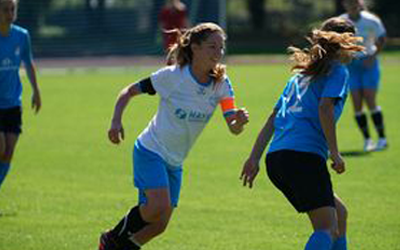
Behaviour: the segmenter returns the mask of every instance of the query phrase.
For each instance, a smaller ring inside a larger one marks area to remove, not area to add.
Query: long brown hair
[[[170,47],[168,53],[167,57],[167,61],[174,63],[182,67],[188,64],[192,63],[193,57],[193,53],[191,47],[192,44],[196,44],[200,45],[204,41],[213,33],[217,33],[221,34],[226,39],[226,35],[222,28],[216,24],[212,23],[201,23],[191,28],[186,30],[183,34],[178,30],[173,30],[178,34],[178,38],[176,43]],[[219,63],[210,71],[210,76],[215,79],[216,84],[222,81],[226,72],[226,65]]]
[[[355,55],[356,52],[363,51],[364,47],[356,44],[363,39],[360,37],[355,37],[355,28],[352,22],[342,18],[335,17],[327,20],[323,23],[320,29],[313,30],[307,39],[311,45],[309,48],[301,49],[294,47],[289,47],[288,50],[291,54],[290,59],[294,64],[291,71],[299,71],[304,74],[311,75],[315,78],[328,74],[330,70],[333,61],[338,60],[344,63],[348,63]]]

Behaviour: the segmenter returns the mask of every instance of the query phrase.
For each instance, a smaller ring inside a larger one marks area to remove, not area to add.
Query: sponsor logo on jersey
[[[183,120],[187,120],[190,122],[209,122],[207,121],[211,118],[212,114],[208,114],[201,112],[192,110],[190,111],[186,111],[180,108],[179,108],[175,110],[175,115],[178,119]]]
[[[10,58],[6,58],[4,59],[0,62],[0,71],[1,71],[18,70],[19,68],[19,67],[15,65],[14,66],[12,60]]]
[[[12,63],[11,59],[10,58],[6,58],[1,61],[1,66],[6,67],[10,66]]]
[[[182,120],[186,118],[187,116],[187,112],[184,110],[180,108],[178,108],[177,110],[176,108],[175,114],[177,118]]]

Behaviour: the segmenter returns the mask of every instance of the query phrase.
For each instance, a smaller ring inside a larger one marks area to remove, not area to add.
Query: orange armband
[[[234,97],[229,97],[222,99],[220,102],[221,107],[224,117],[227,117],[231,115],[236,112],[237,107],[236,109],[235,101]]]

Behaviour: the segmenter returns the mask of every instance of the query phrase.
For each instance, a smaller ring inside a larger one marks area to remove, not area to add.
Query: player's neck
[[[356,12],[358,13],[353,13],[349,14],[350,19],[353,21],[358,21],[359,20],[361,16],[361,12]]]
[[[191,67],[192,73],[197,80],[198,81],[202,83],[205,83],[209,81],[209,74],[210,70],[205,68],[206,67],[201,67],[203,66],[198,64],[194,65],[192,63]]]
[[[0,34],[5,37],[6,36],[8,36],[11,28],[11,26],[7,24],[2,24],[1,22],[0,27]]]

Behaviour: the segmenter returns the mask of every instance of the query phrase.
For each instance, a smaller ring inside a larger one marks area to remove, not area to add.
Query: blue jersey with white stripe
[[[297,74],[292,77],[287,84],[275,108],[278,111],[276,116],[274,125],[275,131],[273,140],[268,151],[272,152],[285,149],[318,154],[327,159],[328,151],[328,146],[319,119],[319,103],[322,97],[336,98],[334,110],[335,121],[338,120],[342,112],[348,91],[348,72],[345,66],[337,62],[332,65],[329,75],[312,80],[311,77],[303,74]]]
[[[30,40],[28,31],[16,25],[12,25],[8,36],[2,36],[0,33],[0,108],[9,108],[19,106],[21,106],[22,84],[20,78],[19,71],[22,60],[27,68],[32,64],[32,58]]]

